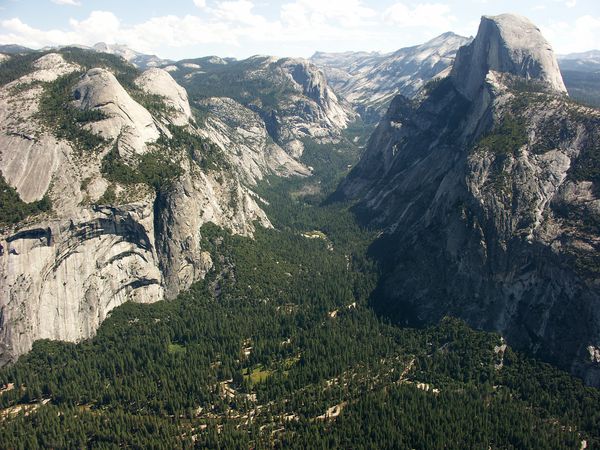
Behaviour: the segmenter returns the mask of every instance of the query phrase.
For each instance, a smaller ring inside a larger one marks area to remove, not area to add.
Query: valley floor
[[[358,154],[308,146],[304,161],[315,168],[315,176],[307,179],[268,179],[258,192],[270,203],[265,207],[275,229],[258,229],[253,239],[231,235],[212,225],[201,229],[205,247],[210,251],[216,266],[209,276],[173,301],[149,305],[127,304],[114,310],[93,339],[76,344],[41,341],[14,366],[0,371],[0,448],[357,448],[586,448],[600,447],[600,393],[561,371],[512,351],[497,335],[472,330],[456,319],[446,318],[439,325],[423,329],[401,328],[374,314],[368,303],[377,282],[378,268],[366,255],[379,230],[362,230],[346,205],[323,202]]]

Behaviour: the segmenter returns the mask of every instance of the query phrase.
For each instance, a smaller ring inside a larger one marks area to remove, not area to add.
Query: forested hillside
[[[208,223],[202,229],[203,245],[210,250],[215,266],[209,276],[173,301],[144,305],[127,303],[115,309],[93,338],[77,344],[40,341],[15,365],[0,372],[0,447],[20,449],[51,448],[416,448],[579,448],[585,440],[588,449],[600,445],[600,392],[562,372],[510,350],[498,335],[474,331],[458,320],[447,317],[439,325],[423,329],[400,328],[375,315],[369,306],[379,271],[367,255],[369,246],[379,231],[359,228],[347,204],[324,202],[338,180],[356,160],[358,151],[347,143],[336,146],[307,145],[302,162],[314,166],[315,177],[300,179],[268,178],[257,191],[269,203],[264,207],[275,229],[257,228],[254,239],[230,234]]]
[[[74,449],[343,450],[600,450],[600,50],[558,55],[554,52],[600,47],[596,1],[555,1],[533,8],[526,1],[511,5],[514,12],[487,16],[490,2],[431,2],[202,0],[175,2],[94,2],[88,0],[14,0],[1,3],[0,43],[0,450]]]

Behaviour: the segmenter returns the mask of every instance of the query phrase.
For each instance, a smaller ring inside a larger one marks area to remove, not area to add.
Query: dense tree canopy
[[[234,236],[209,223],[200,230],[205,248],[215,263],[211,274],[172,301],[146,305],[127,303],[112,311],[94,338],[76,344],[41,340],[13,366],[0,370],[0,448],[23,449],[48,448],[369,448],[461,449],[468,448],[579,448],[584,439],[590,449],[600,446],[600,393],[563,372],[504,347],[499,335],[474,331],[460,321],[448,317],[436,326],[422,329],[401,328],[376,315],[370,307],[379,269],[366,253],[379,231],[360,228],[347,204],[326,202],[337,181],[358,158],[359,149],[348,140],[332,147],[307,142],[303,160],[314,167],[315,176],[305,179],[267,178],[257,189],[275,229],[258,228],[253,238]],[[102,171],[110,181],[122,183],[145,182],[159,189],[171,174],[156,154],[131,169],[113,151],[104,158]],[[184,150],[205,144],[175,127],[171,144]],[[221,160],[216,151],[203,163],[207,169]],[[124,80],[131,75],[127,66],[120,68]],[[75,49],[71,56],[85,62]],[[5,186],[3,195],[14,196]],[[361,135],[358,124],[352,133]]]

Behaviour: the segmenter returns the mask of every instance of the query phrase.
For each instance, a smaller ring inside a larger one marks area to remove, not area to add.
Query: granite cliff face
[[[96,111],[104,115],[104,119],[89,123],[86,127],[93,133],[101,136],[106,139],[117,140],[119,146],[119,150],[130,155],[147,153],[148,149],[147,144],[157,141],[160,134],[153,117],[144,107],[135,101],[119,83],[115,77],[110,71],[100,68],[95,68],[86,72],[76,85],[73,92],[74,104],[78,109]]]
[[[218,145],[223,151],[240,160],[243,164],[234,168],[234,170],[240,169],[239,176],[252,186],[268,174],[283,176],[301,175],[305,176],[310,175],[310,170],[296,159],[284,151],[282,147],[275,143],[269,134],[266,125],[258,113],[227,97],[212,97],[197,102],[198,106],[208,113],[200,133]]]
[[[600,385],[600,363],[597,350],[600,345],[600,292],[598,288],[599,201],[598,153],[600,138],[600,112],[571,102],[566,96],[555,57],[537,28],[524,18],[510,15],[483,18],[475,41],[459,50],[451,76],[427,86],[414,102],[398,95],[371,138],[365,155],[340,188],[340,195],[360,200],[357,210],[365,220],[384,228],[384,234],[372,249],[381,259],[385,273],[376,295],[375,306],[402,323],[424,323],[435,321],[447,314],[460,316],[474,326],[499,331],[512,343],[583,377],[589,384]]]
[[[136,78],[135,83],[143,90],[149,94],[161,97],[169,111],[169,119],[174,125],[181,126],[187,125],[192,118],[192,114],[186,90],[175,82],[171,75],[166,70],[155,68],[144,71],[140,76]]]
[[[53,209],[15,224],[3,224],[0,230],[0,364],[6,364],[30,349],[33,341],[43,338],[74,341],[91,336],[113,308],[127,301],[150,302],[173,297],[206,274],[213,262],[201,246],[201,225],[210,222],[239,234],[252,235],[255,225],[271,226],[252,187],[266,175],[306,175],[310,172],[267,138],[267,130],[257,114],[234,102],[227,107],[240,117],[237,125],[223,119],[217,99],[202,126],[195,121],[186,92],[164,69],[151,69],[131,79],[132,68],[125,64],[84,70],[70,52],[41,54],[28,73],[0,87],[0,173],[26,203],[49,197]]]
[[[470,44],[463,47],[458,51],[451,75],[458,90],[468,99],[472,99],[477,95],[490,71],[512,74],[526,80],[534,80],[546,84],[552,90],[563,93],[567,92],[562,79],[557,60],[550,45],[542,35],[539,29],[526,18],[509,14],[505,14],[497,16],[482,18],[476,39]]]

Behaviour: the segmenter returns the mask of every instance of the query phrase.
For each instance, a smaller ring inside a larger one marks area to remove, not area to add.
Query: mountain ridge
[[[434,77],[426,74],[411,96],[395,95],[365,148],[361,145],[370,129],[310,60],[257,55],[241,61],[213,56],[179,61],[141,71],[121,56],[74,47],[0,57],[0,367],[0,448],[526,448],[579,449],[600,447],[600,389],[600,373],[600,110],[583,106],[566,96],[552,51],[534,25],[517,16],[485,17],[475,40],[460,48],[456,59],[433,52]],[[377,55],[361,54],[363,68]],[[420,48],[423,61],[433,54]]]
[[[422,44],[408,47],[384,54],[350,54],[339,60],[335,54],[316,53],[311,59],[314,63],[323,67],[335,90],[352,103],[366,120],[376,122],[384,113],[392,98],[399,93],[412,98],[430,80],[442,75],[450,66],[458,48],[471,40],[451,32],[446,32]]]
[[[599,343],[600,335],[595,317],[599,314],[599,295],[593,281],[597,235],[593,226],[597,204],[594,147],[598,137],[598,111],[569,102],[556,65],[543,46],[540,60],[530,59],[529,40],[504,47],[501,26],[522,24],[521,17],[503,16],[496,18],[484,17],[475,41],[460,50],[451,75],[430,86],[415,102],[398,95],[372,137],[363,157],[339,188],[342,196],[359,200],[357,211],[369,223],[385,227],[386,232],[373,249],[386,268],[378,290],[376,307],[400,321],[421,324],[437,320],[446,313],[462,317],[474,326],[501,332],[508,341],[583,377],[588,384],[599,385],[600,366],[592,353]],[[481,57],[479,51],[498,38],[497,47],[506,50]],[[529,26],[530,33],[540,33],[533,25]],[[544,42],[540,34],[533,41]]]
[[[201,243],[200,227],[208,221],[240,235],[252,235],[257,226],[272,227],[261,206],[263,201],[254,191],[258,181],[268,176],[308,176],[311,171],[272,140],[261,116],[237,102],[209,98],[201,115],[196,102],[191,106],[186,92],[165,69],[153,68],[141,72],[119,57],[71,47],[60,50],[16,56],[4,63],[20,67],[1,88],[0,131],[0,170],[5,182],[25,204],[48,199],[50,210],[3,225],[0,232],[0,273],[5,281],[0,289],[0,363],[12,362],[41,338],[75,341],[92,336],[113,308],[127,301],[147,303],[172,298],[204,276],[214,263]],[[332,132],[338,140],[345,120],[319,74],[304,72],[305,67],[288,60],[284,76],[297,79],[293,102],[316,108],[302,123]],[[314,137],[329,139],[327,134]]]

